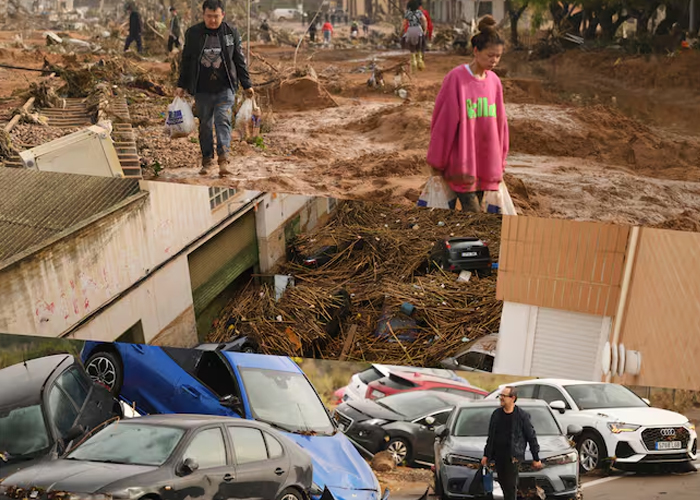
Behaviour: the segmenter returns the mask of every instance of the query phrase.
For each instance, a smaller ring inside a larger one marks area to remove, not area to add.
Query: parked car
[[[429,465],[433,463],[433,444],[435,440],[434,427],[446,423],[453,409],[464,401],[462,397],[447,393],[431,392],[408,392],[383,398],[377,401],[353,401],[345,403],[336,408],[334,415],[341,430],[354,442],[372,454],[386,450],[391,454],[397,464],[405,462],[410,465],[418,464]]]
[[[486,443],[491,415],[501,405],[492,399],[462,405],[454,410],[446,425],[435,428],[437,437],[434,443],[435,467],[435,490],[440,500],[471,498],[463,492],[469,492],[469,487],[479,468]],[[550,408],[543,401],[529,401],[519,398],[518,406],[530,413],[540,447],[539,455],[544,467],[540,470],[531,469],[532,456],[528,447],[524,461],[520,465],[519,488],[525,490],[534,490],[537,485],[543,489],[548,498],[572,499],[577,498],[579,480],[577,462],[578,458],[577,453],[562,430]],[[567,430],[567,434],[576,434],[581,431],[580,427],[573,426]]]
[[[256,353],[259,349],[257,342],[251,337],[240,335],[235,337],[228,342],[216,344],[208,343],[204,344],[200,344],[195,348],[203,350],[217,350],[235,352]]]
[[[7,477],[0,485],[1,492],[13,499],[20,488],[24,497],[35,498],[31,493],[47,491],[67,492],[82,499],[115,498],[126,500],[155,499],[172,499],[190,497],[234,499],[250,499],[305,500],[312,485],[312,465],[310,457],[294,442],[265,424],[248,420],[196,415],[159,415],[130,419],[107,426],[72,451],[63,459],[37,465]]]
[[[519,396],[543,400],[553,408],[563,427],[573,424],[582,426],[583,432],[577,440],[581,471],[587,473],[600,468],[606,461],[621,469],[632,469],[639,465],[648,464],[692,462],[697,459],[697,434],[694,425],[683,415],[663,409],[650,407],[650,403],[622,385],[598,382],[551,379],[539,379],[508,384],[517,387]],[[501,388],[488,395],[487,399],[496,399]]]
[[[61,354],[32,359],[0,370],[0,458],[0,477],[42,461],[55,459],[65,454],[73,444],[81,440],[87,433],[108,421],[122,416],[122,409],[118,402],[108,391],[92,382],[77,359],[69,354]]]
[[[378,500],[382,496],[379,484],[370,467],[343,433],[338,431],[332,418],[316,391],[297,364],[287,357],[272,356],[214,350],[184,349],[132,344],[86,342],[82,355],[89,373],[130,404],[135,404],[140,414],[192,413],[238,417],[265,422],[278,429],[306,450],[312,458],[315,485],[312,489],[313,498],[319,497],[326,485],[337,500]]]
[[[442,367],[456,370],[480,372],[488,373],[492,372],[495,358],[498,339],[498,334],[491,334],[480,338],[467,349],[458,353],[454,356],[444,359],[441,363]]]
[[[391,371],[388,376],[374,381],[368,384],[366,399],[377,399],[394,394],[413,391],[434,391],[454,394],[476,400],[482,399],[489,393],[485,390],[472,386],[465,379],[455,380],[447,379],[417,372],[401,371]]]
[[[478,238],[470,237],[455,238],[457,237],[437,241],[432,248],[430,255],[430,264],[435,265],[441,269],[448,271],[459,272],[465,270],[475,271],[480,274],[487,276],[491,274],[492,262],[489,249],[486,243]]]
[[[419,368],[415,368],[403,366],[397,366],[378,364],[372,364],[369,368],[352,376],[349,384],[346,386],[342,397],[344,401],[361,400],[366,398],[368,384],[377,380],[388,376],[392,370],[401,372],[410,371],[428,374],[445,379],[461,381],[464,380],[451,370],[443,369]]]
[[[298,9],[282,8],[271,10],[270,16],[273,21],[284,22],[282,21],[301,19],[301,13]]]

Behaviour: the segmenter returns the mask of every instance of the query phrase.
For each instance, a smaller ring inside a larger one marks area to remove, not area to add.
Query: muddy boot
[[[417,55],[416,53],[412,53],[411,56],[411,69],[412,73],[416,73],[418,64],[417,59]]]
[[[462,196],[460,196],[460,203],[462,206],[462,212],[478,213],[482,211],[479,202],[478,198],[476,193],[466,193]]]
[[[228,156],[225,154],[221,155],[219,155],[217,159],[218,161],[219,172],[219,176],[222,177],[230,174],[230,171],[227,169],[228,165]]]
[[[212,158],[204,158],[202,161],[202,166],[199,172],[200,175],[206,175],[209,173],[209,169],[214,165],[214,159]]]
[[[417,56],[417,64],[418,70],[422,71],[425,69],[425,65],[422,53],[418,53]]]

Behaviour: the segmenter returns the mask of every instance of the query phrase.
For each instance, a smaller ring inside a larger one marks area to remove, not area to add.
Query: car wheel
[[[277,498],[277,500],[304,500],[303,496],[299,492],[293,488],[286,488]]]
[[[280,22],[285,22],[286,20],[286,18],[284,17],[279,17],[277,21]]]
[[[386,449],[391,455],[397,465],[405,462],[409,464],[411,460],[410,453],[410,447],[408,443],[403,439],[399,438],[392,438],[389,442]]]
[[[121,390],[123,381],[123,371],[121,363],[117,355],[107,351],[100,351],[90,356],[85,365],[86,372],[94,382],[105,387],[115,396],[119,394]]]
[[[578,443],[579,463],[581,472],[585,474],[592,472],[601,467],[604,451],[604,445],[602,441],[595,433],[589,432],[585,432],[581,437]]]
[[[255,347],[250,344],[245,344],[242,349],[242,352],[245,353],[251,353],[255,354],[257,352],[255,348]]]

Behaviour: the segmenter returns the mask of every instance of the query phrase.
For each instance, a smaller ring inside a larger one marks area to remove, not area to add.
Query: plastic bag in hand
[[[485,191],[483,198],[483,208],[484,212],[494,214],[501,214],[503,207],[503,199],[502,195],[500,191]]]
[[[447,209],[451,209],[449,203],[457,197],[447,184],[443,177],[438,175],[430,177],[417,203],[417,206],[422,207]]]
[[[177,96],[168,107],[168,112],[166,120],[166,128],[172,140],[173,139],[189,136],[194,130],[196,125],[193,113],[191,108],[187,101]]]

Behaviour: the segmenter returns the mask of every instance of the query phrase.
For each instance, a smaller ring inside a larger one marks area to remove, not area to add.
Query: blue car
[[[339,431],[313,386],[297,364],[288,357],[272,356],[226,351],[208,346],[190,349],[119,343],[85,342],[81,355],[88,374],[142,414],[192,413],[238,417],[266,422],[284,433],[305,449],[312,459],[314,485],[311,492],[312,498],[319,499],[326,487],[337,500],[387,500],[388,490],[382,494],[378,480],[367,463],[343,433]]]

